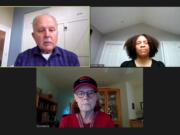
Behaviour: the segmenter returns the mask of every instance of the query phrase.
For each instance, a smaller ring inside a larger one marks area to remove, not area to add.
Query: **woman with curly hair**
[[[130,38],[126,41],[124,46],[128,55],[132,60],[123,62],[121,65],[121,67],[165,67],[165,64],[163,62],[152,59],[158,51],[159,43],[159,41],[153,37],[149,35],[145,34],[138,34],[140,35],[136,35]]]

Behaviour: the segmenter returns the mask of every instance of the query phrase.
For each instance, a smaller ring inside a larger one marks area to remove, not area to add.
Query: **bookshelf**
[[[56,121],[57,106],[57,102],[54,101],[52,95],[48,94],[45,94],[41,92],[39,92],[36,96],[36,123],[37,127],[53,127]]]

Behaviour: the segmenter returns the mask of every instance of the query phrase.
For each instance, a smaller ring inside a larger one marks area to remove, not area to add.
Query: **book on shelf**
[[[51,111],[56,111],[56,105],[51,105],[50,110]]]
[[[43,111],[42,116],[41,122],[43,123],[48,122],[48,112],[44,112]]]

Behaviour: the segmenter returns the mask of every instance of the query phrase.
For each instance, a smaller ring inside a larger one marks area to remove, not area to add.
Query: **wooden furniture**
[[[53,127],[56,121],[57,105],[57,103],[52,99],[52,95],[40,93],[39,92],[36,96],[36,108],[37,114],[36,114],[37,116],[36,121],[37,127]]]
[[[99,94],[100,92],[100,97],[99,102],[101,107],[101,111],[106,113],[110,115],[114,121],[115,125],[115,127],[122,127],[122,115],[121,106],[120,93],[120,89],[106,88],[98,88]]]
[[[144,127],[143,120],[142,120],[132,119],[134,120],[130,120],[130,127],[135,128],[143,128]]]

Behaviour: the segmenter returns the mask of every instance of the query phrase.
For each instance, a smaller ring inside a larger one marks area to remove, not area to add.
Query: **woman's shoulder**
[[[130,61],[125,61],[119,66],[122,67],[134,67],[135,65],[134,64],[134,60],[128,60]]]
[[[161,61],[159,61],[152,59],[153,65],[153,67],[165,67],[165,64]]]

